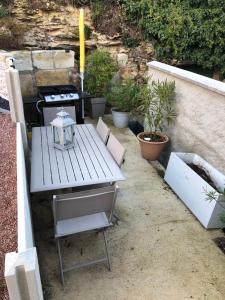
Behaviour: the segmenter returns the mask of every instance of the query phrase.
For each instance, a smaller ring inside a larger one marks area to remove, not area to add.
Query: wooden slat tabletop
[[[75,125],[75,147],[64,151],[59,150],[53,147],[52,142],[52,134],[51,127],[34,127],[32,131],[32,149],[31,172],[31,192],[35,192],[51,190],[88,185],[119,181],[125,179],[120,169],[109,152],[107,148],[100,138],[92,124]]]

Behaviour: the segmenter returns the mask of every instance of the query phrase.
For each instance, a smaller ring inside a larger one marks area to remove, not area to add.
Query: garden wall
[[[14,64],[15,68],[19,71],[20,81],[22,96],[26,97],[35,96],[37,92],[36,86],[52,85],[69,84],[71,81],[71,76],[74,71],[75,73],[74,66],[75,64],[74,51],[68,50],[37,50],[33,51],[20,51],[2,52],[0,55],[1,61],[10,57],[14,58]]]
[[[197,153],[222,172],[225,173],[225,149],[224,145],[225,141],[225,83],[215,80],[187,71],[161,63],[154,61],[149,63],[148,62],[149,74],[153,80],[175,80],[176,84],[176,101],[177,117],[175,123],[168,128],[167,132],[171,139],[171,147],[169,151],[173,150],[181,152],[193,152]]]
[[[31,215],[29,193],[27,179],[24,148],[24,144],[22,135],[21,124],[17,122],[17,209],[18,239],[18,251],[7,253],[5,259],[5,277],[10,300],[43,300],[43,295],[40,274],[39,269],[38,258],[33,236]]]

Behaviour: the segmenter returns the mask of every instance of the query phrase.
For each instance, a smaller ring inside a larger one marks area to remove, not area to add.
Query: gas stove
[[[48,103],[59,102],[65,102],[77,100],[81,99],[75,87],[71,85],[62,85],[60,86],[49,86],[39,87],[38,89],[38,93],[41,99]]]
[[[56,108],[62,106],[66,107],[67,106],[71,106],[75,107],[76,116],[76,120],[78,124],[84,123],[84,101],[85,101],[91,98],[91,96],[85,93],[78,93],[76,87],[72,85],[54,85],[52,86],[44,86],[38,87],[38,93],[39,99],[36,104],[36,107],[40,117],[39,119],[42,119],[41,123],[44,124],[43,114],[43,110],[48,107]]]

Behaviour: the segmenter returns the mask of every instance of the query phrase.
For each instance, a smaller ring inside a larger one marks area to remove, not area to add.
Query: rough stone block
[[[56,50],[53,53],[54,60],[54,64],[55,68],[59,69],[60,68],[73,68],[74,66],[74,55],[75,55],[74,51]]]
[[[124,68],[121,68],[119,72],[120,74],[121,79],[124,80],[135,79],[135,78],[138,74],[138,69],[136,64],[132,64]]]
[[[15,60],[14,61],[15,68],[20,71],[29,71],[33,70],[31,55],[31,51],[12,51],[11,53]]]
[[[36,51],[32,51],[32,55],[33,63],[34,68],[41,69],[45,69],[43,70],[50,69],[54,69],[53,55],[53,51],[51,50],[38,50]]]
[[[69,75],[69,70],[67,69],[62,69],[58,70],[54,69],[56,70],[41,70],[37,71],[35,75],[36,77],[36,82],[37,86],[54,85],[70,84]]]
[[[119,68],[120,67],[125,67],[127,65],[128,59],[128,55],[124,53],[119,53],[117,56],[117,60]]]
[[[22,96],[34,96],[34,90],[33,79],[31,74],[20,74],[20,80],[21,90]]]

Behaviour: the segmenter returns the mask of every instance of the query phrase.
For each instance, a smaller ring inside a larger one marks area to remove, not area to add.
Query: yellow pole
[[[85,63],[85,42],[84,25],[84,9],[81,8],[80,10],[79,21],[79,29],[80,47],[80,73],[84,73]]]
[[[81,87],[81,91],[83,95],[84,87],[84,83],[83,85],[84,80],[84,76],[85,60],[85,41],[84,24],[84,9],[81,8],[80,10],[79,21],[79,30],[80,48],[80,69]],[[84,120],[84,100],[82,97],[82,117]]]

